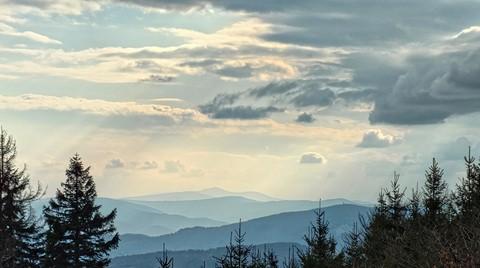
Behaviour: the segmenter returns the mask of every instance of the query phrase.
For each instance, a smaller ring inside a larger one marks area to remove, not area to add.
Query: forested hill
[[[206,267],[214,267],[215,263],[213,256],[222,256],[225,252],[225,247],[216,248],[207,250],[193,250],[171,251],[168,252],[168,256],[174,258],[174,267],[189,268],[200,268],[205,260]],[[125,256],[113,258],[111,263],[110,268],[132,268],[136,267],[149,268],[158,268],[158,263],[156,258],[162,256],[162,252],[155,252],[153,253],[141,254],[137,255]],[[263,251],[265,248],[273,251],[277,254],[278,260],[282,263],[289,253],[296,252],[297,249],[302,249],[305,247],[299,244],[285,243],[276,243],[272,244],[256,245],[254,250],[258,250]]]
[[[238,228],[238,224],[230,224],[218,227],[199,227],[183,229],[173,234],[153,237],[142,235],[131,235],[129,234],[121,236],[121,242],[119,248],[111,253],[114,256],[128,255],[160,251],[164,242],[170,250],[207,249],[221,247],[228,243],[230,237],[230,233]],[[251,244],[258,244],[284,242],[293,243],[303,243],[303,236],[308,229],[311,222],[315,220],[315,210],[305,210],[307,211],[288,212],[246,221],[242,223],[242,230],[246,232],[246,243]],[[339,243],[340,247],[343,240],[343,234],[350,231],[354,222],[358,221],[359,215],[366,215],[372,208],[355,205],[337,205],[324,209],[326,217],[329,223],[330,232]]]

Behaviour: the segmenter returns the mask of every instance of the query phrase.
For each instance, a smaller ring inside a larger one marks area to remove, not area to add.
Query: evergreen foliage
[[[165,244],[163,244],[162,258],[157,258],[157,260],[160,266],[158,267],[161,268],[173,268],[174,266],[174,259],[169,257],[168,256],[168,252],[166,249]],[[205,266],[205,263],[204,264]]]
[[[108,255],[109,251],[117,247],[119,241],[119,237],[113,224],[116,214],[116,209],[104,217],[100,212],[101,206],[95,204],[96,194],[95,184],[90,173],[90,167],[84,167],[81,159],[77,153],[70,161],[69,167],[66,171],[66,181],[62,184],[62,188],[57,190],[55,198],[50,200],[49,204],[44,209],[44,217],[48,228],[46,232],[45,259],[44,266],[49,267],[70,267],[74,268],[99,267],[107,267],[110,261]]]
[[[17,153],[15,140],[2,128],[0,131],[0,267],[10,268],[11,267],[38,267],[42,253],[40,227],[31,207],[32,202],[38,199],[42,196],[43,192],[40,186],[32,187],[30,183],[30,179],[26,172],[26,168],[17,168],[15,162]]]

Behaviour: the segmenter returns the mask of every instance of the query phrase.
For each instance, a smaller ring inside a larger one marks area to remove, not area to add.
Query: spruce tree
[[[299,251],[299,259],[303,268],[332,267],[336,267],[335,264],[336,242],[328,233],[328,222],[326,221],[324,212],[319,205],[319,209],[315,211],[316,217],[315,222],[311,224],[310,229],[308,234],[303,237],[307,245],[307,249],[304,251]]]
[[[168,256],[168,252],[166,249],[165,244],[163,244],[162,258],[157,258],[157,262],[159,263],[159,268],[173,268],[174,266],[174,259]],[[205,266],[205,263],[204,264]]]
[[[431,165],[427,170],[425,175],[426,179],[424,188],[423,189],[423,197],[424,195],[423,205],[425,212],[425,216],[429,224],[435,225],[439,224],[440,220],[445,218],[445,214],[448,204],[448,200],[447,183],[444,181],[443,176],[444,172],[443,169],[439,168],[438,163],[434,157]]]
[[[283,268],[300,268],[300,266],[297,262],[297,258],[296,257],[295,252],[298,252],[298,250],[296,247],[292,246],[293,247],[289,248],[288,255],[283,262]]]
[[[77,153],[70,161],[69,167],[66,171],[66,182],[62,183],[62,188],[57,190],[55,198],[50,200],[49,204],[44,209],[44,217],[48,228],[45,234],[46,238],[45,267],[70,267],[75,268],[98,267],[107,267],[110,262],[109,251],[117,247],[119,240],[119,236],[113,224],[116,214],[116,209],[104,217],[100,212],[101,206],[94,204],[97,196],[94,182],[90,172],[90,167],[84,167],[80,157]]]
[[[468,218],[473,216],[479,213],[480,207],[480,167],[475,162],[475,158],[471,156],[470,147],[468,151],[468,156],[464,157],[466,169],[466,177],[462,178],[460,183],[457,187],[457,191],[455,195],[456,203],[462,217]]]
[[[362,235],[358,227],[357,222],[354,222],[353,229],[346,235],[345,242],[346,245],[344,250],[345,254],[345,262],[348,267],[357,268],[361,267],[364,260],[363,254],[362,241]]]
[[[407,208],[404,203],[403,199],[405,194],[405,189],[402,190],[399,181],[400,175],[394,171],[394,177],[391,183],[391,189],[386,192],[387,202],[388,216],[394,226],[394,227],[398,227],[405,218],[406,212],[407,212]]]
[[[249,258],[253,247],[245,245],[245,237],[246,233],[242,231],[242,225],[240,220],[237,231],[235,229],[235,237],[233,238],[231,233],[230,239],[230,243],[226,247],[226,252],[221,258],[215,257],[217,264],[216,262],[217,267],[226,268],[247,268],[249,265]]]
[[[15,162],[17,154],[15,140],[2,128],[0,131],[0,267],[38,267],[41,254],[41,247],[39,234],[39,227],[31,206],[33,201],[37,200],[42,196],[43,192],[39,185],[35,188],[31,186],[29,177],[26,173],[25,167],[20,169],[16,167]]]

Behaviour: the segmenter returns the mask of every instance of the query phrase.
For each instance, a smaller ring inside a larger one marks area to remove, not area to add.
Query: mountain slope
[[[212,220],[204,217],[195,217],[191,218],[179,215],[165,213],[157,209],[151,207],[122,200],[106,198],[98,198],[96,203],[102,206],[101,211],[106,214],[116,208],[117,210],[117,217],[115,221],[115,225],[120,234],[133,233],[149,235],[161,235],[175,232],[183,228],[198,226],[218,226],[224,224],[224,222]],[[41,211],[42,207],[48,202],[45,198],[34,203],[33,207],[38,215]]]
[[[196,250],[174,251],[168,251],[168,256],[174,258],[175,267],[188,268],[200,268],[205,260],[206,267],[214,267],[215,262],[213,256],[222,256],[225,252],[225,248],[223,247],[216,248],[207,250]],[[162,256],[162,252],[156,252],[152,253],[142,254],[137,255],[125,256],[113,258],[111,263],[110,268],[155,268],[159,267],[156,258]],[[284,243],[276,243],[272,244],[258,245],[253,249],[263,251],[265,248],[273,250],[277,255],[280,266],[287,256],[292,247],[297,248],[302,248],[302,245],[298,244]]]
[[[164,242],[170,250],[205,249],[214,248],[223,246],[228,242],[231,232],[237,229],[238,224],[230,224],[224,226],[207,228],[203,227],[187,228],[172,234],[154,237],[150,237],[142,235],[123,235],[119,248],[113,252],[114,256],[138,254],[158,251],[162,246]],[[251,220],[242,223],[242,230],[247,233],[246,242],[250,244],[259,244],[283,242],[288,242],[303,243],[302,237],[307,232],[309,225],[315,218],[314,210],[308,210],[304,211],[292,212],[278,214]],[[338,205],[325,208],[326,217],[330,224],[330,232],[338,241],[342,241],[342,235],[351,229],[354,221],[358,220],[359,214],[366,214],[371,208],[361,206],[351,205]]]
[[[188,217],[205,217],[219,221],[232,223],[236,222],[240,219],[247,220],[276,214],[286,212],[313,209],[318,207],[318,202],[314,201],[300,200],[289,200],[261,202],[237,196],[229,196],[216,198],[191,201],[192,200],[178,201],[147,201],[129,200],[132,202],[160,210],[166,213],[182,215]],[[346,204],[354,204],[354,202],[344,199],[332,199],[322,201],[322,207],[328,207],[333,205]]]
[[[125,198],[128,200],[151,201],[187,201],[208,199],[221,197],[234,196],[242,197],[258,201],[275,201],[280,200],[272,197],[271,197],[262,193],[250,191],[248,192],[232,192],[217,187],[196,191],[173,192],[171,193],[160,193],[156,194],[133,197]]]

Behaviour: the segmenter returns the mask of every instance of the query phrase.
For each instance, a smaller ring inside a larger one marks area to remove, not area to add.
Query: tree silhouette
[[[101,206],[95,204],[96,194],[95,184],[90,173],[90,167],[85,168],[79,155],[77,153],[70,161],[69,167],[66,171],[66,182],[62,184],[62,188],[57,190],[55,198],[50,200],[49,204],[44,209],[44,215],[48,228],[46,232],[46,243],[45,266],[50,267],[70,267],[74,268],[93,267],[107,267],[110,262],[109,255],[109,251],[117,247],[119,241],[119,237],[113,224],[116,214],[116,209],[104,217],[100,212]]]
[[[299,257],[302,267],[306,268],[327,267],[335,267],[336,242],[328,233],[328,222],[326,221],[324,212],[321,208],[321,204],[320,202],[318,210],[315,211],[316,218],[315,222],[311,224],[308,234],[303,237],[308,247],[303,251],[299,251]]]
[[[174,266],[174,259],[170,257],[168,257],[168,251],[166,250],[165,243],[163,243],[162,257],[161,258],[157,258],[157,260],[160,266],[160,268],[173,268]],[[205,261],[203,265],[205,266]]]
[[[1,128],[0,131],[0,267],[37,267],[40,261],[41,251],[42,251],[40,242],[39,227],[31,206],[32,202],[38,199],[42,196],[43,192],[39,184],[36,188],[31,186],[29,177],[26,173],[26,167],[20,169],[16,167],[15,162],[17,154],[16,143],[12,136],[9,136],[6,131]]]
[[[443,179],[444,170],[438,167],[438,163],[434,157],[431,165],[427,170],[425,175],[426,179],[425,184],[423,191],[424,200],[423,204],[425,212],[425,216],[428,223],[434,225],[439,224],[438,220],[444,220],[448,201],[447,183]]]

